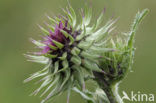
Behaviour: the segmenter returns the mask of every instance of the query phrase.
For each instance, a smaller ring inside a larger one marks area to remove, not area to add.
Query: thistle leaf
[[[132,48],[134,40],[135,33],[138,26],[143,18],[148,14],[149,10],[148,9],[144,9],[141,13],[139,11],[137,14],[134,20],[134,22],[131,28],[130,35],[129,33],[128,47],[131,48]]]

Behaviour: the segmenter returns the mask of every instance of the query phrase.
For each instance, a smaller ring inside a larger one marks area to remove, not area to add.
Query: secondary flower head
[[[42,96],[46,93],[52,88],[53,88],[45,99],[42,100],[43,103],[49,99],[57,94],[59,94],[66,90],[68,91],[68,97],[69,97],[71,89],[74,87],[80,88],[80,90],[85,90],[85,81],[89,78],[99,77],[102,73],[103,78],[107,80],[109,83],[113,83],[121,78],[125,75],[125,71],[129,68],[129,64],[125,66],[126,62],[132,63],[132,59],[133,38],[131,38],[133,34],[129,35],[129,39],[128,42],[118,42],[114,43],[114,40],[110,39],[110,34],[113,29],[112,25],[117,21],[110,19],[104,26],[100,27],[100,25],[103,19],[103,11],[94,24],[91,22],[92,14],[92,9],[86,6],[84,10],[81,11],[81,15],[80,22],[78,22],[76,13],[69,3],[69,7],[65,11],[63,8],[63,11],[66,16],[62,16],[58,18],[57,17],[53,18],[47,16],[51,23],[52,24],[46,24],[48,27],[48,29],[42,28],[44,27],[39,26],[42,31],[44,35],[40,41],[32,39],[30,40],[39,48],[39,52],[32,53],[35,55],[26,54],[30,61],[41,63],[46,65],[44,69],[33,74],[27,79],[23,82],[27,82],[39,77],[43,77],[36,83],[43,82],[39,88],[32,93],[32,95],[36,95],[40,90],[47,86],[46,90],[40,95]]]

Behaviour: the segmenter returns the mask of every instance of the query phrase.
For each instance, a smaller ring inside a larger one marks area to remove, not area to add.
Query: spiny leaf
[[[132,48],[134,40],[134,36],[137,28],[142,19],[146,16],[149,11],[148,9],[144,9],[141,13],[139,11],[136,16],[133,24],[130,32],[129,37],[128,44],[129,48]]]

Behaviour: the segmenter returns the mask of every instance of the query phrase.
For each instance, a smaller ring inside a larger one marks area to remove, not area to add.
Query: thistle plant
[[[71,90],[72,90],[78,93],[89,103],[123,103],[119,95],[117,86],[125,77],[130,70],[133,63],[134,53],[135,49],[133,45],[134,45],[134,38],[138,25],[146,14],[147,14],[148,10],[146,9],[141,12],[138,12],[136,16],[132,26],[129,32],[122,35],[113,36],[112,32],[115,28],[114,24],[117,20],[109,19],[104,26],[100,25],[103,19],[104,15],[104,10],[100,15],[93,23],[92,20],[92,8],[87,6],[83,9],[80,10],[81,19],[76,13],[70,4],[66,9],[62,9],[65,15],[65,16],[61,15],[58,17],[53,18],[49,16],[47,16],[51,24],[46,23],[48,29],[39,26],[43,33],[42,40],[38,41],[33,39],[30,40],[39,48],[39,51],[32,54],[25,54],[29,61],[45,64],[45,68],[33,74],[27,79],[23,82],[28,82],[36,78],[41,78],[37,83],[42,82],[39,88],[34,91],[31,95],[37,95],[43,88],[44,92],[40,95],[46,97],[40,103],[45,103],[46,102],[55,96],[67,91],[68,95],[67,99],[67,103],[69,103],[69,98]],[[96,82],[98,86],[94,92],[88,91],[84,83],[88,80],[92,80]]]

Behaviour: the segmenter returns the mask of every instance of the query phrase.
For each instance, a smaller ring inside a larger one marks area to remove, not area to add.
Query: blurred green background
[[[66,0],[0,0],[0,103],[37,103],[41,100],[38,96],[34,97],[28,96],[36,86],[30,83],[26,84],[22,83],[24,79],[28,77],[32,73],[42,68],[42,65],[29,62],[28,63],[23,55],[25,53],[28,51],[34,51],[34,45],[28,41],[30,37],[35,38],[39,38],[40,31],[36,24],[41,24],[48,19],[45,18],[45,13],[52,15],[62,13],[60,7],[64,7],[68,4]],[[133,72],[128,75],[126,79],[124,79],[120,86],[120,90],[121,96],[123,90],[130,94],[130,91],[145,93],[152,93],[156,95],[156,33],[156,0],[92,0],[92,4],[94,13],[94,20],[103,9],[105,7],[107,8],[105,16],[104,21],[108,20],[113,15],[120,18],[117,24],[117,28],[116,32],[127,32],[129,29],[134,17],[138,10],[141,10],[145,8],[149,8],[150,12],[148,16],[144,19],[142,24],[141,24],[136,36],[136,42],[135,44],[137,49],[135,56],[135,61],[133,67]],[[85,0],[70,0],[73,7],[77,10],[84,6]],[[73,93],[71,96],[70,103],[85,103],[83,99],[77,94]],[[66,94],[56,97],[52,103],[66,103]],[[127,100],[126,103],[130,103]]]

